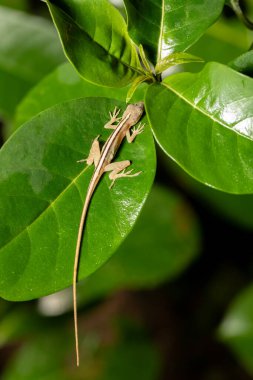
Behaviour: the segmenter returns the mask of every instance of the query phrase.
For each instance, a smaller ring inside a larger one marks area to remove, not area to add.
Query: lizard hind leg
[[[142,173],[140,172],[142,171],[132,174],[133,169],[126,171],[126,168],[130,166],[131,164],[132,163],[128,160],[124,160],[126,161],[116,162],[115,162],[108,164],[105,168],[105,172],[111,171],[110,172],[109,177],[112,181],[110,187],[109,186],[110,190],[113,186],[116,180],[120,178],[131,177],[135,177]]]
[[[97,167],[101,154],[99,143],[98,138],[99,140],[100,135],[98,135],[94,140],[90,149],[90,151],[88,157],[85,159],[84,159],[77,161],[79,163],[86,162],[88,166],[92,165],[94,162],[95,167]]]

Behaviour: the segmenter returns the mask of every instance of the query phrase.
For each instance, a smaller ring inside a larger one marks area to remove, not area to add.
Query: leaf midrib
[[[165,10],[165,6],[164,1],[166,0],[162,0],[162,6],[161,10],[162,8],[161,21],[161,27],[159,39],[158,48],[157,56],[158,58],[158,63],[162,58],[162,54],[161,56],[162,48],[163,35],[164,23]]]
[[[54,207],[54,205],[58,200],[61,196],[62,196],[68,191],[71,186],[75,185],[81,198],[81,196],[77,186],[76,187],[76,183],[80,176],[82,176],[89,168],[89,166],[86,166],[66,187],[53,201],[49,203],[47,207],[42,211],[40,215],[36,218],[28,225],[24,228],[15,236],[0,248],[0,252],[4,249],[10,244],[11,244],[21,235],[26,231],[35,223],[47,212],[50,207]]]
[[[125,66],[129,69],[140,74],[145,74],[143,71],[130,65],[123,61],[119,58],[115,56],[111,53],[103,46],[91,36],[88,32],[84,30],[82,26],[62,9],[56,6],[54,7],[56,7],[70,20],[79,28],[80,28],[82,32],[88,36],[92,41],[105,51],[106,54],[111,57],[115,59],[120,63]],[[54,19],[54,17],[50,8],[49,6],[50,13],[53,19]],[[56,23],[55,24],[56,28],[60,36],[60,33]],[[129,38],[130,43],[134,45],[134,42]],[[63,46],[64,51],[65,51],[65,47]]]
[[[187,103],[193,108],[194,108],[201,113],[207,117],[211,119],[215,122],[229,130],[237,135],[238,135],[247,139],[252,142],[253,140],[253,139],[252,139],[246,135],[241,133],[233,127],[230,127],[226,124],[222,122],[222,120],[216,118],[211,114],[207,113],[203,108],[198,107],[198,105],[196,104],[191,103],[190,100],[183,96],[183,94],[182,94],[177,91],[172,87],[171,87],[166,83],[163,82],[162,85],[167,88],[174,93],[180,98]],[[189,88],[191,87],[190,85]]]

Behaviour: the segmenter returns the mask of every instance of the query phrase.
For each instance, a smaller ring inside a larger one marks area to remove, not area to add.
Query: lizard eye
[[[144,110],[144,103],[143,102],[140,102],[133,104],[138,107],[142,110]]]

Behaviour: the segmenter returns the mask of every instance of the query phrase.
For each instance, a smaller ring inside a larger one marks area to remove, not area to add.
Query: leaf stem
[[[239,0],[230,0],[230,3],[232,8],[236,14],[239,20],[241,20],[248,29],[253,30],[253,23],[244,13],[240,5],[240,4]]]

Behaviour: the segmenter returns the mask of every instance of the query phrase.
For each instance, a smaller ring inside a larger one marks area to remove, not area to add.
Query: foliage
[[[252,299],[253,289],[252,285],[250,285],[240,293],[237,296],[231,305],[220,326],[218,331],[218,335],[221,340],[232,349],[235,354],[243,363],[252,375],[253,373],[253,364],[252,360],[253,348],[253,314]]]
[[[17,105],[28,90],[55,67],[64,61],[60,45],[58,42],[55,32],[49,22],[39,17],[32,17],[24,13],[0,7],[0,34],[4,37],[5,41],[0,44],[0,87],[4,89],[4,95],[0,99],[0,113],[9,118],[11,117]]]
[[[104,142],[110,132],[103,133],[103,122],[107,117],[108,109],[113,108],[114,102],[105,98],[97,99],[87,98],[60,104],[40,114],[22,127],[10,138],[1,151],[1,203],[1,208],[4,218],[4,223],[1,227],[1,272],[0,276],[2,280],[1,295],[8,299],[17,300],[29,299],[41,296],[71,285],[72,275],[69,269],[74,258],[76,236],[75,232],[80,219],[80,215],[88,184],[93,170],[75,162],[88,155],[91,140],[102,133]],[[93,272],[106,261],[117,248],[122,240],[130,231],[151,186],[155,169],[154,146],[150,130],[146,129],[134,145],[125,144],[119,156],[122,160],[133,159],[135,171],[142,169],[142,175],[131,181],[123,180],[120,187],[115,185],[113,198],[109,189],[109,178],[101,182],[90,206],[86,232],[89,237],[83,247],[85,254],[81,258],[79,271],[81,279]],[[19,250],[18,256],[10,254]],[[82,127],[85,119],[85,129]],[[11,272],[6,269],[12,267]],[[17,202],[12,201],[17,197]],[[42,267],[37,263],[42,262]]]
[[[84,233],[78,279],[86,279],[79,287],[79,305],[83,307],[119,290],[152,288],[181,274],[199,254],[200,236],[198,222],[188,203],[176,192],[157,186],[151,191],[156,169],[156,152],[161,147],[165,157],[171,157],[191,178],[176,169],[175,182],[180,177],[197,194],[213,203],[223,214],[252,229],[253,159],[253,113],[252,44],[251,23],[236,1],[227,1],[245,26],[241,27],[222,18],[225,0],[179,0],[124,0],[123,16],[108,0],[45,0],[68,62],[64,57],[59,40],[49,20],[3,6],[6,2],[0,2],[0,32],[4,37],[0,42],[0,87],[4,89],[4,96],[0,96],[0,111],[5,128],[11,125],[12,136],[6,141],[0,152],[0,297],[14,301],[29,300],[53,293],[71,285],[76,236],[83,203],[93,168],[75,163],[88,155],[91,143],[98,134],[101,142],[105,142],[109,134],[103,127],[115,106],[124,110],[127,102],[145,101],[145,132],[131,145],[124,142],[116,159],[131,159],[133,171],[142,171],[141,175],[132,179],[120,179],[110,191],[108,174],[103,177],[92,200]],[[88,344],[87,351],[91,358],[91,369],[99,362],[100,373],[87,375],[87,379],[140,378],[151,380],[157,378],[160,364],[151,342],[142,336],[139,340],[131,332],[124,340],[120,334],[113,347],[105,348],[98,338],[96,349]],[[26,378],[65,378],[61,367],[72,349],[72,343],[63,343],[64,320],[53,334],[46,322],[44,326],[58,352],[56,360],[51,363],[48,357],[53,356],[45,338],[35,328],[43,323],[40,316],[22,311],[20,321],[31,325],[37,336],[25,344],[6,370],[4,379],[22,378],[22,365],[30,355],[35,359]],[[3,345],[25,334],[14,314],[8,311],[0,330],[0,341]],[[245,358],[250,335],[247,331],[247,340],[238,338],[239,343],[228,343],[252,372],[251,358]],[[25,0],[19,4],[13,3],[13,8],[29,10],[29,3]],[[141,366],[143,372],[130,371],[127,361],[135,368],[139,362],[149,363]],[[227,344],[226,332],[222,324],[221,335]],[[71,372],[66,378],[80,378]],[[238,310],[247,313],[239,303]],[[42,363],[34,363],[41,355]],[[171,167],[166,158],[164,167]],[[218,193],[218,189],[230,194]]]
[[[18,379],[23,380],[32,379],[61,379],[68,380],[83,378],[87,380],[106,380],[121,379],[126,380],[130,377],[135,380],[141,378],[147,380],[154,380],[158,377],[161,366],[159,356],[157,350],[149,339],[145,330],[139,326],[131,316],[125,317],[121,311],[119,317],[111,320],[106,320],[101,326],[97,320],[91,331],[85,333],[85,337],[81,343],[82,348],[81,359],[86,364],[78,369],[71,366],[71,358],[73,355],[73,345],[71,332],[67,325],[66,320],[62,319],[59,324],[54,323],[50,324],[37,316],[33,314],[33,322],[37,321],[37,327],[33,326],[30,330],[30,337],[24,344],[16,355],[12,359],[1,378],[5,380]],[[29,323],[31,319],[29,316],[29,310],[23,312],[23,322]],[[110,341],[107,341],[106,334],[112,334],[114,338]],[[39,326],[43,326],[43,333],[39,331]],[[20,330],[20,337],[23,335]]]

